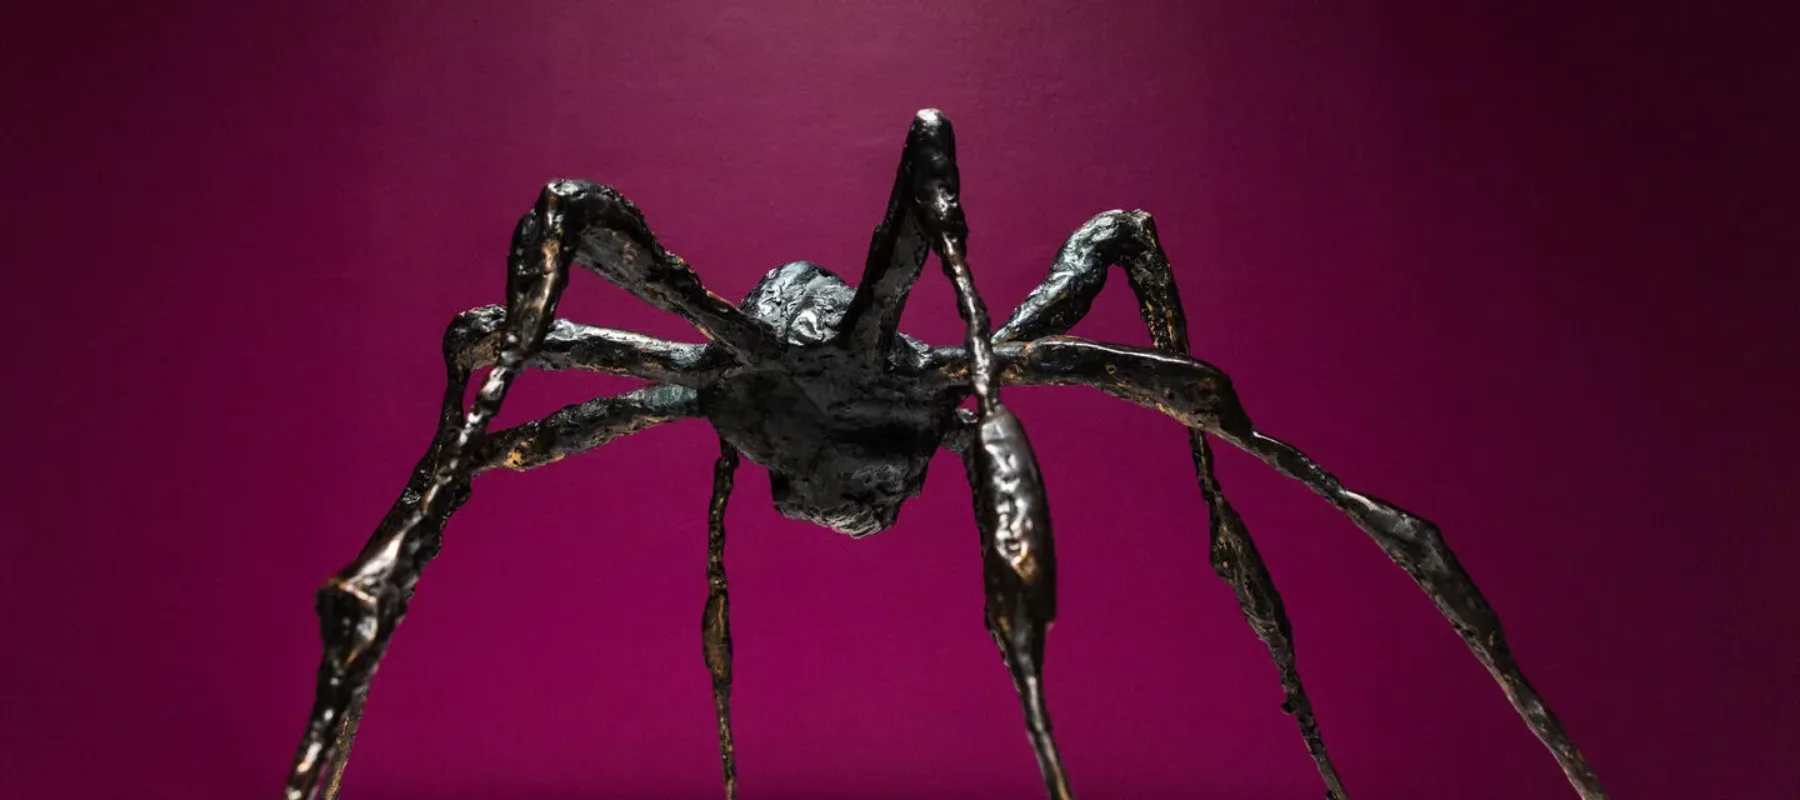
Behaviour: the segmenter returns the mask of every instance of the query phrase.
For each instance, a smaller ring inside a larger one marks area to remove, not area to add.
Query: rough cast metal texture
[[[1189,355],[1184,312],[1152,219],[1143,212],[1110,211],[1092,218],[1061,247],[1044,282],[995,331],[969,271],[952,127],[941,113],[927,109],[913,119],[883,221],[875,229],[861,283],[854,289],[823,268],[799,261],[771,271],[737,306],[707,291],[685,262],[660,246],[637,207],[610,187],[583,181],[551,182],[516,227],[508,262],[506,305],[477,308],[454,317],[443,339],[448,379],[437,431],[404,491],[356,559],[328,580],[316,596],[324,645],[314,705],[287,782],[287,800],[336,797],[373,675],[426,564],[438,553],[444,523],[467,498],[473,477],[489,469],[531,470],[664,422],[704,418],[722,440],[709,516],[707,594],[700,627],[715,700],[725,796],[736,797],[737,779],[729,709],[732,664],[723,518],[740,456],[769,470],[775,505],[783,514],[860,537],[892,527],[904,502],[921,491],[928,462],[940,447],[962,455],[971,487],[983,556],[987,622],[1021,701],[1028,736],[1051,798],[1074,797],[1051,731],[1042,678],[1046,632],[1056,612],[1054,547],[1047,497],[1023,424],[999,400],[1003,385],[1083,385],[1171,416],[1188,428],[1199,486],[1210,517],[1211,564],[1236,593],[1243,615],[1271,654],[1291,713],[1332,799],[1349,797],[1327,751],[1298,671],[1289,620],[1265,565],[1214,474],[1208,435],[1255,456],[1321,495],[1370,536],[1434,601],[1586,800],[1605,798],[1601,784],[1511,655],[1498,618],[1430,522],[1381,499],[1351,490],[1297,448],[1255,429],[1224,372]],[[556,319],[555,307],[573,264],[693,323],[709,343],[683,344]],[[525,369],[595,371],[647,379],[645,389],[571,405],[541,420],[498,431],[488,429],[514,379]],[[967,332],[963,347],[932,347],[896,331],[903,305],[932,253],[953,285]],[[1122,269],[1151,333],[1152,349],[1108,344],[1063,335],[1088,311],[1113,265]],[[491,367],[469,409],[461,401],[473,373]]]

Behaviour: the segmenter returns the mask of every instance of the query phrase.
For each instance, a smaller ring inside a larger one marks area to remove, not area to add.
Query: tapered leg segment
[[[1278,471],[1305,484],[1344,513],[1426,592],[1498,683],[1526,724],[1551,752],[1583,800],[1606,800],[1604,787],[1542,697],[1526,679],[1509,648],[1498,617],[1431,522],[1383,500],[1351,490],[1297,448],[1255,429],[1224,372],[1205,362],[1152,350],[1086,341],[1069,337],[1053,337],[998,348],[995,356],[1006,382],[1024,385],[1086,385],[1169,415],[1191,428],[1201,428],[1260,458]],[[965,354],[945,352],[938,355],[941,380],[966,382],[970,360]]]
[[[436,548],[432,533],[419,528],[421,498],[441,478],[444,452],[455,440],[462,418],[460,401],[470,373],[448,357],[450,375],[439,425],[430,448],[415,469],[411,480],[356,560],[328,581],[318,594],[317,605],[325,651],[318,674],[314,706],[288,779],[285,796],[288,800],[306,800],[314,795],[322,770],[329,767],[325,800],[335,800],[366,700],[368,687],[388,631],[399,618],[410,589],[396,580],[402,554],[411,553],[413,564],[422,564]],[[460,503],[454,492],[436,509],[438,526],[449,517]]]
[[[1071,800],[1072,794],[1052,733],[1043,687],[1044,640],[1055,614],[1055,568],[1053,536],[1042,477],[1022,424],[999,400],[999,368],[993,359],[988,312],[976,288],[966,255],[968,228],[959,200],[959,179],[953,131],[947,117],[928,109],[915,117],[902,161],[900,190],[952,284],[966,328],[970,382],[977,401],[973,442],[965,462],[972,488],[983,553],[987,626],[1001,652],[1019,694],[1031,741],[1048,791],[1053,800]]]
[[[1073,797],[1054,737],[1044,694],[1043,677],[1045,638],[1057,612],[1054,542],[1042,478],[1025,432],[1010,410],[1001,407],[980,421],[965,462],[976,500],[976,515],[981,537],[987,628],[999,649],[1020,698],[1028,732],[1049,795],[1056,800],[1069,800]]]
[[[1233,590],[1244,618],[1269,651],[1276,666],[1284,694],[1283,711],[1296,717],[1304,742],[1327,787],[1327,800],[1347,800],[1348,795],[1326,749],[1311,704],[1298,673],[1291,625],[1279,593],[1240,516],[1225,497],[1212,469],[1211,447],[1200,430],[1190,430],[1190,438],[1201,489],[1210,515],[1210,561],[1215,571]]]
[[[1111,266],[1121,267],[1138,302],[1140,312],[1157,350],[1184,356],[1189,352],[1187,325],[1172,268],[1160,244],[1152,217],[1143,211],[1118,211],[1099,214],[1078,229],[1058,252],[1044,282],[1034,289],[993,337],[997,344],[1064,334],[1086,314],[1104,285]],[[1295,717],[1309,753],[1326,784],[1330,800],[1347,800],[1348,796],[1328,754],[1311,703],[1298,673],[1292,629],[1277,589],[1240,516],[1231,508],[1213,471],[1210,448],[1201,429],[1190,428],[1189,439],[1198,482],[1209,513],[1211,559],[1216,572],[1231,586],[1248,624],[1269,650],[1286,696],[1282,708]]]
[[[1258,432],[1242,416],[1221,422],[1229,427],[1228,439],[1290,477],[1299,480],[1341,510],[1419,584],[1498,683],[1526,724],[1549,750],[1583,800],[1606,800],[1605,789],[1545,701],[1527,680],[1511,652],[1503,632],[1500,619],[1449,548],[1435,524],[1386,501],[1348,489],[1296,447]]]
[[[726,799],[732,800],[736,798],[737,780],[730,712],[730,698],[732,683],[732,643],[729,621],[729,598],[724,556],[726,540],[725,517],[728,500],[733,487],[734,474],[740,462],[738,451],[721,441],[721,453],[715,465],[713,491],[709,513],[708,557],[707,568],[709,592],[703,614],[702,627],[704,657],[710,675],[716,715],[722,773]]]

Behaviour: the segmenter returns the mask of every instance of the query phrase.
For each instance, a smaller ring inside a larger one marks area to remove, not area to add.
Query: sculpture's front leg
[[[964,461],[975,499],[975,513],[981,537],[987,628],[1001,652],[1021,700],[1029,734],[1049,795],[1056,800],[1069,800],[1073,796],[1053,736],[1044,694],[1043,671],[1046,635],[1056,613],[1056,579],[1053,535],[1042,477],[1023,426],[1010,411],[1001,406],[978,422]]]
[[[965,460],[982,540],[987,627],[1000,649],[1022,702],[1029,733],[1047,789],[1054,800],[1070,800],[1072,795],[1053,736],[1043,688],[1044,643],[1055,612],[1055,568],[1053,538],[1041,475],[1022,423],[999,400],[1000,377],[993,358],[988,314],[967,261],[967,226],[959,198],[959,176],[951,123],[937,111],[920,111],[909,134],[901,168],[905,198],[955,290],[970,356],[969,382],[978,404],[972,420],[974,438]]]
[[[543,420],[490,436],[487,432],[515,378],[527,367],[590,369],[693,384],[702,349],[557,321],[554,316],[570,265],[593,229],[619,221],[600,212],[631,208],[611,196],[561,182],[545,189],[534,209],[523,217],[515,231],[508,272],[506,308],[480,308],[459,316],[444,337],[448,379],[437,433],[407,487],[356,559],[329,579],[316,596],[324,649],[317,677],[314,703],[286,782],[287,800],[311,800],[324,777],[327,798],[334,796],[370,683],[427,562],[438,553],[444,523],[467,498],[473,475],[490,468],[528,469],[668,418],[693,414],[692,390],[683,386],[654,387],[620,398],[572,407]],[[493,366],[467,412],[462,409],[463,393],[474,368]],[[632,249],[617,272],[643,261],[644,255]],[[611,264],[603,247],[588,261]],[[718,329],[732,331],[727,318]],[[643,291],[664,291],[660,283]],[[627,213],[624,223],[639,222]],[[755,342],[743,336],[745,349]]]

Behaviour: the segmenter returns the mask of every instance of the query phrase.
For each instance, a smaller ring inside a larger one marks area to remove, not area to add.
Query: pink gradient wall
[[[956,121],[978,283],[999,315],[1035,285],[1060,241],[1091,214],[1120,206],[1152,210],[1176,264],[1197,352],[1230,371],[1257,421],[1360,487],[1433,517],[1503,616],[1519,656],[1619,800],[1789,797],[1800,718],[1793,597],[1796,305],[1793,15],[1763,10],[1478,11],[1450,4],[1218,3],[216,3],[104,8],[64,1],[1,11],[9,377],[0,582],[7,632],[0,682],[0,795],[23,798],[274,798],[303,721],[319,652],[311,592],[360,547],[428,439],[440,387],[439,332],[454,312],[501,299],[506,237],[545,179],[585,176],[621,187],[718,293],[736,298],[776,264],[808,258],[855,279],[911,113],[939,106]],[[485,477],[453,524],[378,679],[348,784],[354,798],[706,798],[719,796],[710,702],[700,651],[705,509],[714,441],[702,422],[660,428],[539,473]],[[777,516],[761,468],[743,469],[729,516],[743,798],[1035,798],[1042,792],[1008,681],[983,628],[972,514],[958,464],[943,457],[896,529],[860,543]],[[1045,461],[1060,539],[1064,607],[1049,647],[1050,705],[1082,798],[1298,798],[1322,794],[1262,649],[1205,563],[1204,512],[1175,423],[1084,389],[1008,391]],[[1305,490],[1230,452],[1221,473],[1284,591],[1328,744],[1357,798],[1572,798],[1554,764],[1419,590],[1349,523]],[[692,341],[695,333],[583,274],[562,304],[567,317]],[[535,373],[519,383],[502,422],[518,422],[626,382]],[[907,330],[943,344],[960,338],[947,284],[933,270],[908,309]],[[1147,344],[1120,282],[1078,333]]]

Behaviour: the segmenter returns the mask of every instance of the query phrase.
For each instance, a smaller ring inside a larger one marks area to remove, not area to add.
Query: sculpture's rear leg
[[[490,438],[485,435],[515,377],[530,364],[553,329],[562,334],[550,351],[567,357],[583,350],[603,362],[590,368],[658,378],[669,377],[699,355],[678,345],[555,323],[553,315],[571,263],[580,249],[599,249],[595,261],[607,258],[606,243],[618,244],[645,228],[634,214],[619,213],[585,184],[557,183],[547,188],[516,229],[509,264],[506,309],[497,316],[487,308],[459,316],[446,335],[447,384],[438,430],[407,487],[357,558],[318,591],[318,608],[325,651],[318,674],[315,702],[286,785],[287,800],[307,800],[317,791],[323,769],[332,766],[327,796],[334,796],[370,681],[412,594],[424,566],[439,550],[443,522],[466,500],[472,475],[489,465],[523,468],[606,437],[582,428],[583,418],[621,425],[627,432],[645,424],[627,409],[575,407],[547,420]],[[681,387],[659,387],[634,399],[667,407],[667,413],[690,413],[693,393]],[[491,357],[492,368],[468,412],[462,412],[462,395],[472,370]],[[647,294],[675,295],[654,285],[640,289]],[[482,328],[499,322],[498,339]],[[641,257],[641,247],[623,258]],[[625,232],[605,227],[623,223]],[[596,236],[597,229],[618,235]]]
[[[1186,356],[1190,350],[1185,316],[1170,264],[1160,245],[1150,215],[1140,211],[1112,211],[1095,216],[1074,233],[1057,254],[1047,276],[994,335],[996,345],[1063,334],[1084,317],[1104,285],[1111,265],[1119,265],[1124,270],[1156,349]],[[1283,711],[1295,717],[1305,744],[1333,800],[1347,800],[1348,795],[1326,749],[1316,718],[1298,671],[1292,629],[1280,595],[1242,519],[1227,500],[1213,469],[1211,448],[1200,428],[1189,428],[1190,447],[1202,496],[1209,512],[1211,562],[1216,572],[1232,587],[1246,621],[1268,649],[1278,672],[1284,693]]]
[[[1345,514],[1423,589],[1500,686],[1525,723],[1554,756],[1570,782],[1584,800],[1604,800],[1606,794],[1596,775],[1541,695],[1530,685],[1510,650],[1498,616],[1455,557],[1433,523],[1381,499],[1349,489],[1298,448],[1260,432],[1252,424],[1223,370],[1196,359],[1149,350],[1063,337],[1051,337],[1023,344],[1004,345],[995,352],[1006,382],[1027,385],[1086,385],[1166,414],[1193,428],[1202,428],[1266,462],[1276,470],[1303,483]],[[963,382],[968,361],[965,357],[944,362],[943,371],[946,380]]]

